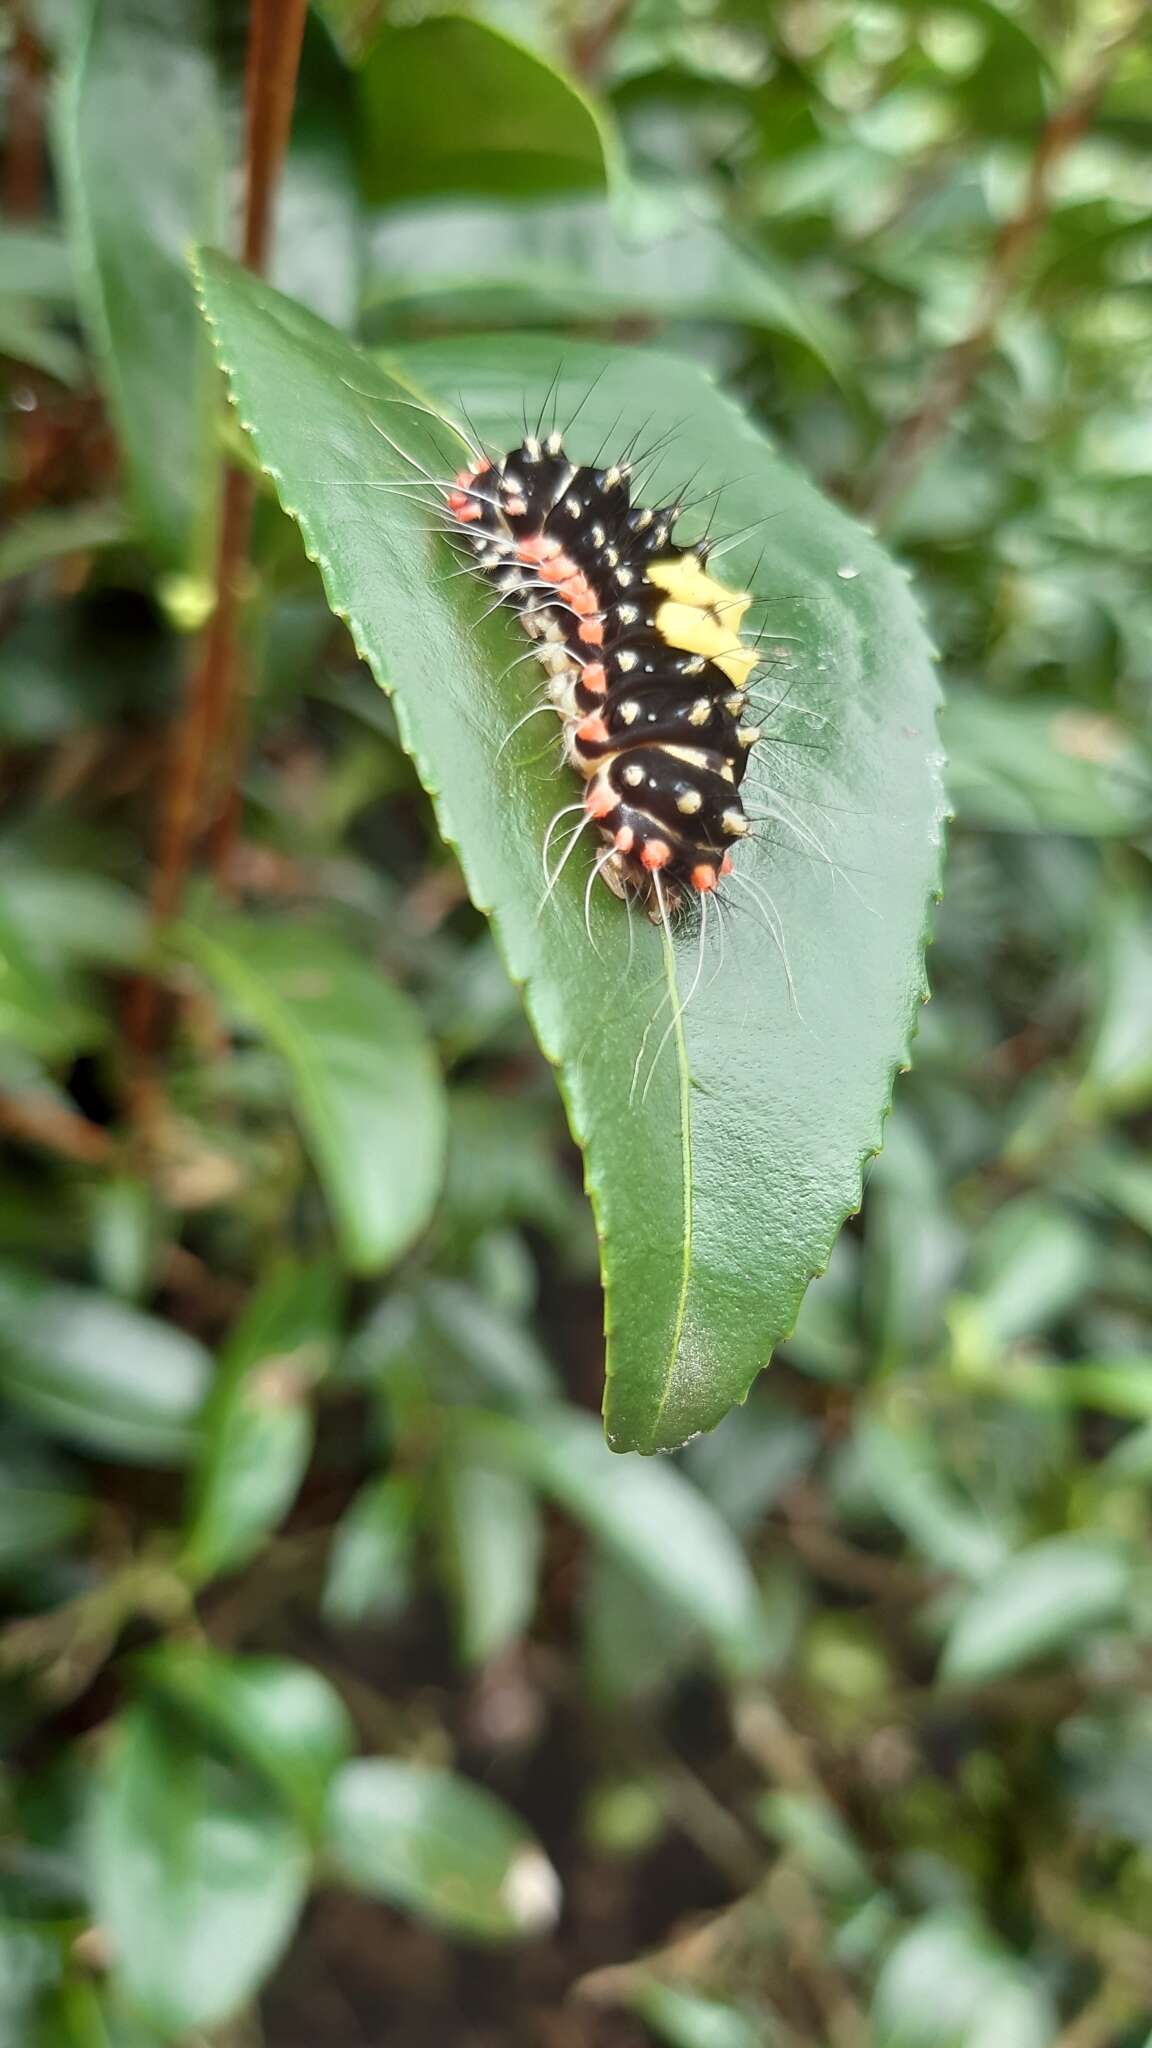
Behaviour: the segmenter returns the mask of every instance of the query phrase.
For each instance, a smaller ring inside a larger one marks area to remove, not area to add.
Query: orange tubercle
[[[630,826],[623,826],[616,833],[614,839],[614,845],[617,851],[624,853],[631,853],[635,842],[635,832]]]
[[[605,669],[600,662],[586,664],[582,671],[581,682],[588,691],[596,695],[605,694],[607,690],[607,681]]]
[[[585,809],[590,816],[596,819],[604,818],[617,808],[618,799],[606,781],[598,781],[589,786],[585,799]]]
[[[721,862],[719,871],[722,876],[725,876],[732,872],[733,864],[732,858],[729,853],[725,853]]]
[[[701,863],[694,867],[691,872],[691,881],[694,888],[701,893],[708,893],[714,891],[717,886],[717,872],[712,866]]]
[[[579,742],[591,744],[605,744],[610,736],[603,718],[596,713],[583,719],[575,728],[575,737]]]
[[[640,856],[642,864],[651,871],[656,871],[666,866],[672,857],[671,847],[661,839],[653,839],[644,846]]]
[[[577,629],[577,636],[584,644],[599,647],[603,647],[604,631],[602,620],[598,617],[582,619]]]

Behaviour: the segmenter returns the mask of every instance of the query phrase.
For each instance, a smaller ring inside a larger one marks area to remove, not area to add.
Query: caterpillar
[[[733,867],[733,848],[751,829],[739,792],[759,729],[743,720],[758,652],[739,637],[751,594],[731,589],[708,574],[709,541],[680,545],[673,531],[684,507],[633,505],[628,462],[599,467],[571,462],[558,430],[541,439],[538,431],[498,461],[477,450],[446,491],[447,510],[476,567],[517,612],[546,672],[549,698],[562,723],[566,759],[585,782],[582,825],[593,820],[605,845],[595,869],[618,897],[639,899],[656,923],[675,913],[689,896],[709,896]]]

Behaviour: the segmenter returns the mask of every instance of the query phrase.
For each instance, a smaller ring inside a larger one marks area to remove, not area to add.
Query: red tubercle
[[[733,864],[732,857],[729,853],[725,853],[721,862],[719,871],[720,875],[725,876],[731,873],[733,868]]]
[[[622,826],[616,833],[614,839],[614,846],[617,851],[627,854],[632,852],[635,842],[635,834],[633,828],[629,826]]]
[[[691,881],[694,888],[701,893],[709,893],[715,890],[717,886],[717,872],[715,868],[709,865],[701,863],[694,867],[691,872]]]
[[[585,808],[589,816],[595,819],[603,819],[616,809],[619,800],[606,781],[597,781],[589,786],[585,799]]]
[[[575,728],[575,738],[582,743],[599,745],[607,743],[610,736],[603,718],[597,713],[583,719]]]
[[[640,858],[644,867],[651,871],[657,871],[668,865],[672,857],[672,848],[661,839],[652,839],[646,843],[641,852]]]

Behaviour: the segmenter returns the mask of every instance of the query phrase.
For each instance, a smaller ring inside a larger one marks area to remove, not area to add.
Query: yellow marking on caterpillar
[[[679,604],[701,609],[718,611],[727,616],[736,611],[733,630],[738,632],[740,620],[752,601],[750,594],[735,591],[712,578],[701,566],[696,554],[687,552],[679,556],[662,558],[649,562],[646,571],[647,579]]]
[[[645,573],[648,580],[657,588],[668,593],[668,601],[660,606],[654,624],[666,644],[710,660],[741,690],[758,661],[755,652],[738,644],[741,622],[753,600],[749,593],[731,590],[708,575],[693,553],[649,562]]]
[[[758,661],[757,651],[740,645],[735,639],[732,625],[727,618],[719,619],[706,610],[668,600],[659,607],[655,620],[656,628],[666,645],[706,657],[738,688],[743,690]]]

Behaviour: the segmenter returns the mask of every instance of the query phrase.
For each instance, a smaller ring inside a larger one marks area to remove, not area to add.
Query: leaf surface
[[[1132,1589],[1131,1566],[1122,1549],[1111,1540],[1090,1535],[1068,1534],[1035,1543],[1009,1560],[998,1573],[969,1597],[956,1617],[944,1651],[940,1675],[956,1686],[982,1684],[1037,1657],[1071,1646],[1088,1631],[1119,1622]]]
[[[348,1764],[336,1776],[329,1801],[328,1854],[335,1874],[360,1890],[406,1908],[433,1925],[470,1940],[521,1938],[544,1931],[554,1921],[559,1901],[557,1876],[535,1841],[509,1809],[489,1791],[451,1773],[390,1759],[364,1758]]]
[[[279,1804],[248,1772],[230,1769],[188,1735],[171,1715],[150,1704],[133,1707],[120,1718],[100,1767],[93,1810],[90,1851],[96,1910],[115,1957],[115,1976],[139,2011],[173,2038],[226,2017],[238,2008],[266,1975],[286,1942],[302,1901],[309,1868],[304,1838]]]
[[[286,1262],[272,1270],[251,1299],[225,1347],[205,1410],[197,1463],[191,1490],[184,1550],[184,1566],[199,1579],[246,1564],[289,1509],[309,1459],[314,1435],[311,1404],[314,1386],[327,1369],[338,1335],[338,1289],[331,1268]]]
[[[840,1223],[859,1204],[862,1163],[878,1146],[896,1067],[904,1062],[924,985],[923,934],[939,861],[940,781],[933,722],[936,691],[927,643],[902,577],[872,539],[794,474],[698,369],[677,358],[525,337],[424,347],[405,358],[406,383],[221,258],[207,258],[204,294],[237,407],[359,647],[396,699],[401,732],[479,906],[488,912],[545,1054],[557,1065],[600,1228],[610,1344],[605,1422],[613,1448],[652,1451],[680,1444],[737,1402],[793,1323],[808,1278],[824,1266]],[[589,863],[571,860],[547,904],[542,902],[541,851],[552,816],[578,792],[539,737],[507,738],[533,700],[521,633],[477,579],[457,576],[397,447],[441,477],[465,452],[454,432],[410,409],[422,386],[451,410],[458,391],[490,446],[512,446],[553,385],[560,420],[582,411],[570,445],[585,460],[614,435],[672,436],[651,458],[653,502],[693,477],[692,494],[720,489],[719,530],[757,526],[724,557],[725,577],[754,585],[769,663],[763,777],[750,800],[764,827],[742,850],[729,914],[701,949],[690,917],[671,943],[600,888],[584,893]]]
[[[212,431],[213,377],[187,271],[186,251],[195,238],[215,232],[224,217],[223,127],[205,0],[85,0],[58,104],[58,153],[81,304],[102,366],[105,395],[115,420],[142,538],[165,568],[180,570],[196,564],[206,543],[216,463]]]
[[[194,1338],[173,1326],[90,1289],[47,1283],[30,1271],[6,1263],[0,1271],[0,1393],[53,1434],[97,1456],[148,1464],[177,1464],[189,1456],[196,1442],[197,1415],[210,1374],[210,1356]]]
[[[290,1073],[295,1110],[325,1190],[346,1261],[356,1272],[374,1272],[397,1259],[427,1225],[438,1194],[446,1139],[446,1109],[441,1080],[417,1009],[380,969],[330,932],[252,919],[211,917],[182,927],[174,942],[209,977],[239,1015],[279,1053]]]

